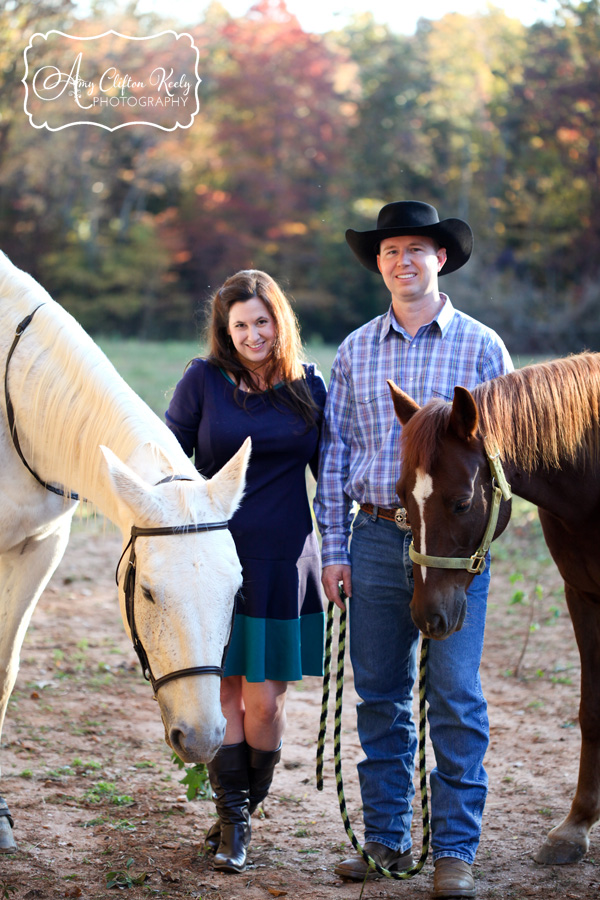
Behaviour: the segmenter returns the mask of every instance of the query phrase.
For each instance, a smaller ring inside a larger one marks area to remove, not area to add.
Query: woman
[[[327,388],[314,366],[299,362],[301,346],[297,321],[285,295],[271,277],[258,270],[244,270],[230,277],[213,297],[208,333],[209,357],[193,360],[176,388],[165,419],[202,474],[211,477],[230,458],[249,434],[253,442],[244,501],[229,523],[243,569],[243,589],[236,602],[235,622],[221,689],[221,703],[227,726],[223,746],[208,768],[219,819],[207,833],[207,847],[216,850],[215,868],[227,872],[243,872],[250,838],[250,815],[266,797],[281,753],[287,683],[309,675],[322,675],[324,620],[320,583],[320,557],[306,490],[305,471],[308,463],[316,477],[318,438]]]

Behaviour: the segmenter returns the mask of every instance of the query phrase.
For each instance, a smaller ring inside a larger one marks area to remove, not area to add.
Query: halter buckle
[[[477,552],[470,557],[471,566],[467,568],[467,571],[472,574],[481,574],[485,568],[485,554],[480,556]]]

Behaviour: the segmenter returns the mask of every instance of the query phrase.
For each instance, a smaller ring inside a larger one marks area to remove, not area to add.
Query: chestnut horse
[[[565,864],[579,861],[589,849],[589,832],[600,816],[600,354],[585,353],[568,358],[530,366],[477,386],[472,392],[456,386],[452,404],[434,399],[421,408],[390,381],[395,411],[402,424],[402,475],[396,488],[413,530],[414,593],[410,609],[416,626],[428,637],[443,639],[462,627],[466,609],[466,590],[475,573],[484,532],[496,538],[510,521],[510,503],[496,500],[498,520],[490,519],[502,472],[494,458],[498,452],[513,493],[537,505],[546,543],[564,581],[566,598],[581,658],[581,697],[579,717],[582,739],[578,785],[569,814],[550,833],[534,859],[543,864]]]

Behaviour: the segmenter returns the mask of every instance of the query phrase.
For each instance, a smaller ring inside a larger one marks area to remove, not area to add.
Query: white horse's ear
[[[105,459],[110,479],[117,495],[120,499],[131,511],[135,517],[150,515],[158,511],[157,504],[151,494],[149,485],[142,479],[128,466],[120,460],[110,448],[101,445],[100,449]]]
[[[249,436],[232,458],[206,483],[209,498],[214,506],[221,510],[224,516],[229,519],[238,507],[243,495],[245,484],[245,476],[251,450],[251,440]]]

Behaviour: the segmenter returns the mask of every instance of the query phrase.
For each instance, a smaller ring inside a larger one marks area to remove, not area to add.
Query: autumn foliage
[[[341,30],[323,35],[304,32],[281,0],[261,0],[242,18],[233,18],[216,2],[186,27],[200,53],[200,110],[191,127],[168,132],[140,124],[112,132],[88,125],[53,132],[32,127],[23,111],[23,50],[33,33],[56,29],[85,36],[111,29],[140,38],[175,26],[152,15],[116,14],[108,3],[96,2],[94,17],[79,21],[70,0],[11,0],[0,9],[0,247],[39,280],[92,331],[147,336],[193,336],[205,296],[233,270],[253,266],[267,268],[293,295],[305,337],[336,341],[387,304],[379,279],[358,267],[344,241],[345,228],[372,228],[379,208],[389,200],[411,198],[433,202],[443,214],[467,217],[476,233],[476,252],[470,265],[445,282],[455,304],[499,329],[512,351],[550,353],[600,347],[599,259],[600,225],[600,0],[565,2],[553,21],[526,27],[494,7],[476,16],[447,15],[438,21],[421,20],[414,36],[395,34],[365,13]]]

